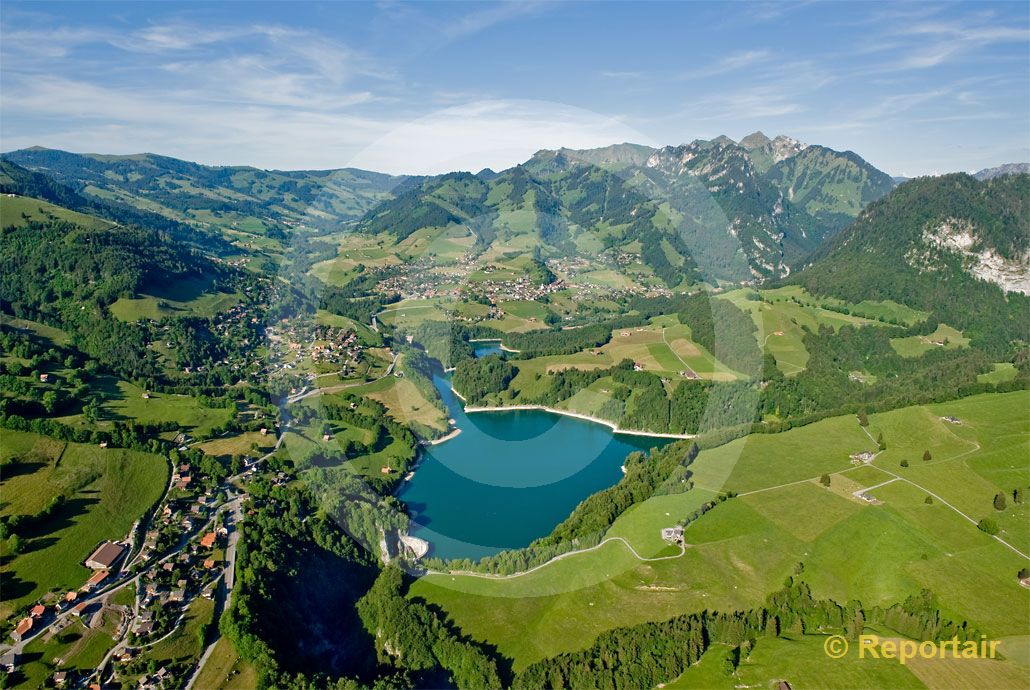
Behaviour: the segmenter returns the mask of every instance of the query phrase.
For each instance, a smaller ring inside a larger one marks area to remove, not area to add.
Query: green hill
[[[812,294],[833,296],[848,300],[891,300],[931,312],[935,321],[945,322],[965,332],[974,345],[995,352],[1007,352],[1030,334],[1030,278],[1026,268],[1030,247],[1030,175],[1010,175],[983,182],[962,173],[933,178],[919,178],[902,184],[884,199],[869,206],[857,221],[811,255],[808,265],[788,282],[804,285]]]
[[[268,171],[246,166],[208,166],[149,153],[123,156],[83,154],[34,147],[4,154],[4,158],[31,170],[42,172],[86,197],[130,205],[200,227],[210,227],[260,234],[284,225],[331,226],[357,217],[386,197],[404,178],[355,169],[308,171]]]

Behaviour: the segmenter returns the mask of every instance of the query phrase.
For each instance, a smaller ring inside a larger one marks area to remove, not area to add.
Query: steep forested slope
[[[855,223],[814,253],[805,269],[791,279],[816,294],[831,295],[852,301],[889,299],[932,312],[936,318],[968,332],[974,343],[999,352],[1009,349],[1014,342],[1030,339],[1030,301],[1025,294],[1030,288],[1027,263],[1030,252],[1030,175],[1011,175],[983,182],[963,173],[933,178],[920,178],[904,183],[884,199],[870,206]]]

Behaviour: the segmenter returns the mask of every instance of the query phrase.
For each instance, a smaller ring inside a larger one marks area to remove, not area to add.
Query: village
[[[77,589],[50,592],[31,605],[9,635],[12,644],[0,645],[0,670],[15,674],[29,645],[45,648],[66,636],[110,635],[110,643],[101,663],[90,672],[64,668],[62,658],[40,660],[56,669],[48,680],[54,688],[100,688],[115,680],[144,689],[179,687],[189,668],[175,668],[158,663],[148,652],[181,632],[203,600],[214,613],[212,620],[217,621],[218,612],[227,608],[232,594],[236,546],[248,496],[241,484],[256,475],[278,446],[262,458],[248,457],[232,476],[222,479],[205,474],[198,463],[182,462],[174,464],[167,489],[151,515],[136,523],[124,539],[84,546],[83,566],[92,572]],[[286,481],[281,471],[268,477],[272,484],[279,485]]]

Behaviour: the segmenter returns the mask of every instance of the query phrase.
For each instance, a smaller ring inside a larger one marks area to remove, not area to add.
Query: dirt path
[[[470,571],[445,571],[427,570],[425,574],[458,576],[497,580],[509,580],[531,574],[561,560],[577,555],[597,550],[611,542],[619,542],[626,546],[635,558],[643,562],[650,562],[677,559],[686,554],[686,548],[680,544],[680,553],[661,557],[642,557],[629,542],[622,537],[608,537],[594,546],[567,552],[554,557],[544,563],[527,570],[507,575],[501,575],[489,573],[481,573]]]

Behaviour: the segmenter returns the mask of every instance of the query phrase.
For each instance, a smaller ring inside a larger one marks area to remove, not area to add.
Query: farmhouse
[[[107,578],[109,574],[109,570],[98,570],[90,577],[82,588],[83,591],[88,591],[96,587]]]
[[[11,634],[11,636],[16,642],[20,642],[30,634],[34,623],[34,619],[30,617],[26,617],[19,622],[15,629]]]
[[[684,527],[677,525],[673,527],[662,528],[661,533],[662,539],[669,542],[683,542]]]
[[[113,565],[118,561],[125,552],[125,546],[114,542],[106,542],[99,547],[93,553],[85,562],[86,567],[96,570],[110,570]]]

